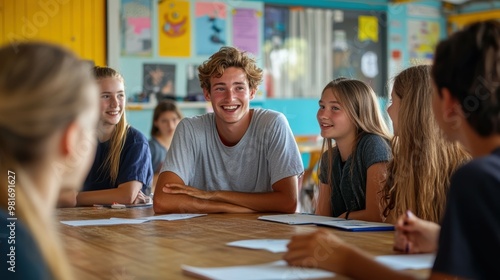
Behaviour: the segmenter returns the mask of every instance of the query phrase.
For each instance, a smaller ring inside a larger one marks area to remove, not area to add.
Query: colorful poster
[[[362,15],[358,17],[358,39],[361,43],[362,42],[366,40],[370,40],[374,42],[378,42],[378,36],[379,38],[378,31],[378,20],[376,16],[368,16]]]
[[[260,12],[254,9],[244,8],[233,9],[233,45],[239,49],[245,51],[247,51],[255,55],[259,55],[259,22],[258,17],[262,16]]]
[[[175,70],[176,66],[172,64],[143,64],[143,93],[149,97],[149,100],[155,100],[159,101],[165,99],[175,99],[176,94],[175,89]]]
[[[121,48],[121,54],[125,56],[130,55],[147,56],[151,56],[151,44],[152,40],[151,25],[151,17],[152,11],[151,2],[148,0],[122,0],[121,5],[121,27],[122,37]]]
[[[407,25],[409,50],[409,54],[410,60],[417,64],[428,64],[432,63],[433,56],[434,52],[436,46],[439,41],[440,30],[440,26],[438,22],[434,21],[426,20],[408,20]]]
[[[163,56],[186,57],[190,57],[190,46],[191,44],[190,39],[191,35],[190,16],[189,12],[190,8],[190,4],[188,1],[172,0],[168,0],[166,1],[159,1],[158,8],[158,12],[159,32],[158,36],[159,40],[159,55]]]
[[[210,55],[218,51],[222,45],[226,45],[226,6],[224,3],[214,2],[197,2],[195,5],[195,9],[196,43],[196,51],[197,55]]]

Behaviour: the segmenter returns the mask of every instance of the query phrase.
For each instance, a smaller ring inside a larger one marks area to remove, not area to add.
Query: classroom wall
[[[12,0],[0,0],[0,44],[11,44],[14,48],[17,42],[29,40],[41,40],[59,44],[72,50],[81,57],[99,64],[106,64],[106,20],[105,13],[106,5],[105,0],[47,0],[43,1],[31,0],[16,1]]]
[[[152,23],[151,27],[152,39],[152,54],[147,57],[123,55],[120,52],[120,45],[115,42],[120,42],[119,32],[109,32],[109,46],[110,66],[119,69],[125,78],[127,94],[131,95],[141,91],[143,86],[143,63],[163,63],[176,65],[175,74],[176,88],[175,93],[179,99],[186,95],[187,73],[187,68],[189,64],[202,62],[207,59],[209,55],[200,56],[195,54],[196,38],[190,41],[190,47],[193,54],[189,57],[165,57],[159,55],[158,42],[158,5],[153,4],[151,13]],[[295,135],[312,134],[319,134],[319,129],[315,116],[318,107],[319,91],[317,94],[318,98],[266,99],[261,90],[252,104],[253,107],[267,108],[279,111],[285,114]],[[232,33],[231,9],[244,8],[251,8],[262,13],[265,3],[290,6],[297,5],[302,5],[310,7],[316,7],[342,9],[354,9],[372,11],[383,11],[387,9],[387,0],[381,0],[373,1],[368,4],[354,3],[347,1],[304,1],[300,0],[290,1],[223,1],[228,9],[227,17],[225,26],[228,34]],[[143,110],[138,110],[135,105],[133,110],[128,110],[128,121],[148,136],[151,126],[152,106],[142,106]],[[109,3],[114,6],[108,9],[108,25],[113,26],[119,25],[120,17],[120,7],[116,5],[121,2],[116,0]],[[261,47],[259,51],[256,56],[258,64],[262,68],[263,60]],[[192,15],[196,6],[192,5],[197,1],[189,1]],[[262,14],[260,14],[259,27],[262,31],[263,19]],[[203,109],[196,112],[190,111],[187,115],[203,113]],[[226,36],[229,45],[231,45],[231,36]],[[262,34],[259,42],[262,48]],[[194,23],[190,26],[194,28]]]
[[[387,29],[387,67],[389,80],[401,70],[412,65],[432,62],[433,49],[439,40],[446,37],[446,21],[441,9],[441,1],[435,0],[394,3],[384,0],[367,2],[333,1],[275,0],[273,1],[223,1],[229,9],[238,8],[250,8],[262,11],[265,3],[291,6],[295,5],[299,6],[348,9],[358,9],[372,11],[385,11],[387,15],[386,20],[378,20],[379,28]],[[110,65],[119,69],[125,77],[128,94],[142,90],[143,63],[166,63],[176,65],[175,77],[176,83],[176,93],[179,97],[186,96],[187,66],[192,63],[199,63],[207,59],[208,55],[204,56],[194,55],[186,58],[172,57],[162,57],[158,55],[158,45],[156,35],[158,31],[158,6],[153,4],[152,15],[153,23],[151,27],[153,37],[151,57],[142,57],[124,56],[120,54],[118,32],[108,32],[108,39],[109,45],[117,45],[109,48],[110,60]],[[284,113],[295,135],[310,134],[318,134],[319,130],[315,116],[317,109],[317,98],[269,99],[260,94],[252,106],[272,109]],[[130,122],[148,136],[151,124],[152,108],[141,110],[128,111],[128,117]],[[108,9],[108,26],[118,25],[115,21],[119,21],[119,8],[115,5],[121,1],[115,0],[107,1],[114,5],[113,9]],[[229,11],[225,26],[228,34],[232,33],[231,14]],[[380,106],[385,118],[389,122],[385,109],[386,99],[380,99]],[[260,67],[263,62],[261,49],[256,57]],[[187,115],[191,115],[206,112],[203,110],[190,110]],[[194,38],[190,44],[191,51],[194,52],[196,42]],[[190,5],[192,15],[195,5]],[[262,18],[258,28],[262,28]],[[391,82],[387,84],[390,92]],[[231,36],[227,36],[229,45]],[[191,4],[197,1],[191,0]]]
[[[152,1],[151,20],[152,47],[151,54],[146,56],[136,55],[123,55],[119,45],[115,45],[115,49],[108,50],[111,60],[114,64],[110,63],[110,66],[119,69],[124,77],[127,85],[127,94],[130,95],[136,94],[141,92],[145,83],[143,76],[144,64],[167,64],[175,66],[175,88],[174,93],[180,100],[187,95],[188,67],[193,64],[200,64],[208,58],[210,54],[202,55],[198,55],[196,51],[196,29],[195,4],[200,1],[192,1],[186,1],[189,5],[189,10],[191,39],[187,47],[190,49],[190,56],[162,56],[159,49],[160,39],[158,34],[162,25],[163,20],[158,20],[158,11],[160,8],[156,1]],[[257,17],[262,18],[263,6],[263,2],[246,1],[229,1],[219,1],[225,5],[226,9],[224,25],[225,34],[232,34],[233,30],[233,26],[232,22],[234,9],[254,9]],[[115,0],[113,4],[113,9],[108,9],[108,16],[115,25],[120,19],[120,1]],[[110,33],[109,41],[120,42],[121,40],[119,32]],[[258,65],[262,68],[261,49],[260,47],[258,53],[254,54],[257,59]],[[224,36],[227,41],[227,45],[233,45],[232,36]],[[262,31],[262,20],[258,20],[258,29]],[[263,92],[258,92],[256,99],[263,98]],[[261,36],[260,35],[258,45],[262,46]],[[205,2],[218,2],[216,1],[202,1]]]
[[[441,1],[433,0],[394,4],[389,4],[387,13],[388,45],[388,75],[389,79],[393,78],[397,73],[406,68],[413,65],[424,64],[431,64],[435,47],[440,40],[446,37],[446,21],[441,8]]]

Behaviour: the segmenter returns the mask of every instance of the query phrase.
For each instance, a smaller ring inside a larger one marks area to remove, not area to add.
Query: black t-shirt
[[[470,279],[498,279],[500,275],[500,146],[490,155],[473,160],[456,171],[452,178],[440,235],[438,251],[434,265],[433,271]]]
[[[42,257],[38,247],[30,233],[20,220],[8,220],[9,217],[3,208],[0,212],[0,279],[33,279],[40,280],[53,278],[45,261]]]

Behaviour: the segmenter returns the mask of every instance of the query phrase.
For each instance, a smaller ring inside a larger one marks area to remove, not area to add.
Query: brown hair
[[[214,54],[206,61],[198,67],[200,84],[201,88],[206,89],[209,93],[211,87],[210,82],[210,78],[214,76],[217,77],[221,77],[226,69],[230,67],[234,67],[241,68],[246,73],[250,89],[255,90],[262,81],[263,74],[261,69],[257,67],[254,59],[248,56],[248,54],[233,47],[221,47],[219,51]]]
[[[153,122],[151,130],[151,136],[156,136],[159,132],[159,131],[158,127],[154,125],[154,122],[157,121],[162,113],[171,111],[172,112],[176,113],[179,119],[182,119],[183,117],[182,113],[176,105],[175,102],[167,100],[163,100],[158,103],[155,108],[153,114]]]

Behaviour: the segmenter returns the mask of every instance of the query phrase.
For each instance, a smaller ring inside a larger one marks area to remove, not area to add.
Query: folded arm
[[[234,213],[249,212],[275,212],[292,213],[295,211],[297,203],[297,176],[292,176],[280,180],[273,185],[273,192],[261,193],[249,193],[230,191],[202,191],[192,187],[184,185],[184,182],[175,174],[171,172],[165,172],[160,175],[154,197],[155,211],[158,213],[182,211],[209,213],[218,212],[230,212]]]
[[[127,204],[134,204],[140,192],[143,185],[140,181],[130,181],[121,184],[116,188],[103,190],[91,191],[79,192],[77,196],[77,206],[91,206],[94,204],[110,204],[114,203]]]
[[[167,193],[163,191],[163,187],[167,184],[173,184],[184,185],[183,181],[179,176],[172,172],[167,171],[167,172],[160,173],[154,195],[153,200],[153,206],[155,213],[222,213],[226,212],[235,213],[249,213],[254,212],[254,210],[229,203],[220,202],[197,198],[186,194],[177,194]]]

